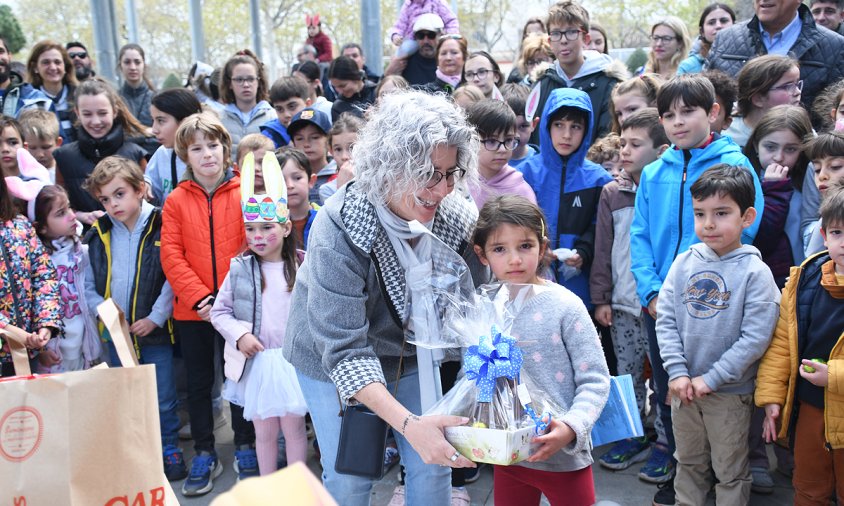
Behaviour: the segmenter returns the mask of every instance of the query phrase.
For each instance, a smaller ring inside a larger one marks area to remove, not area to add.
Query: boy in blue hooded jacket
[[[551,92],[543,110],[540,126],[540,153],[529,158],[518,168],[536,195],[538,204],[543,211],[548,225],[547,235],[553,249],[566,248],[573,250],[575,254],[564,261],[566,265],[579,269],[579,273],[566,279],[559,268],[555,270],[557,281],[580,297],[588,308],[592,308],[589,292],[589,271],[594,253],[594,240],[598,206],[603,186],[613,180],[606,170],[585,158],[592,137],[593,115],[591,100],[585,92],[570,88],[559,88]]]
[[[763,194],[759,180],[749,161],[732,140],[711,131],[711,123],[715,121],[720,110],[712,83],[700,74],[688,74],[675,77],[661,87],[657,95],[657,108],[667,136],[672,144],[659,159],[645,167],[641,175],[635,202],[635,213],[631,229],[631,262],[640,301],[647,310],[645,322],[648,331],[649,357],[653,372],[658,415],[663,423],[670,448],[654,447],[650,460],[662,462],[656,474],[667,479],[673,475],[674,438],[670,410],[665,404],[668,392],[668,377],[663,366],[655,331],[657,297],[674,259],[700,240],[695,234],[694,219],[690,189],[707,168],[723,163],[744,168],[751,172],[755,189],[754,207],[757,211],[756,221],[742,232],[741,239],[744,244],[752,244],[760,223],[764,205]],[[673,504],[673,482],[670,487],[663,487],[659,493],[672,495],[667,503]]]

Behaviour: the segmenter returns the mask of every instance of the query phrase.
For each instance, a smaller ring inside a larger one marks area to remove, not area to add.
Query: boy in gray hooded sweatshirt
[[[741,244],[741,232],[755,221],[756,211],[753,207],[755,192],[752,176],[745,168],[719,164],[706,170],[690,189],[693,200],[695,232],[701,241],[675,259],[659,294],[656,329],[660,351],[669,380],[669,390],[678,464],[675,485],[677,505],[704,505],[710,486],[710,462],[718,479],[716,504],[748,504],[751,485],[747,442],[755,378],[759,360],[767,348],[777,321],[780,295],[771,272],[755,247]]]

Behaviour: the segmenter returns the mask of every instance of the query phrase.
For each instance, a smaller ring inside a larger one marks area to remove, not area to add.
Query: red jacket
[[[200,320],[195,306],[209,295],[216,294],[228,272],[231,259],[242,251],[245,245],[245,235],[240,200],[240,177],[234,176],[225,181],[209,196],[205,189],[190,179],[181,182],[165,201],[161,237],[161,264],[174,293],[174,306],[173,317],[177,320]]]
[[[321,30],[317,35],[312,38],[306,38],[306,44],[311,45],[317,50],[317,58],[319,62],[327,63],[332,61],[333,57],[333,45],[331,39],[324,33]]]

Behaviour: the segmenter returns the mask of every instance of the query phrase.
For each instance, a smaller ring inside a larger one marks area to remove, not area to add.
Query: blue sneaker
[[[638,475],[641,480],[652,483],[665,483],[673,478],[675,470],[675,462],[665,446],[654,443],[652,448],[650,457],[640,471]]]
[[[213,480],[221,474],[223,470],[222,466],[219,462],[215,452],[202,451],[194,457],[188,478],[184,482],[181,490],[183,495],[188,496],[196,496],[203,495],[209,492],[213,489]]]
[[[178,481],[186,478],[188,474],[182,451],[179,447],[171,445],[164,446],[163,455],[164,471],[165,475],[169,481]]]
[[[599,458],[599,462],[602,467],[614,470],[623,470],[638,462],[641,462],[647,459],[650,453],[650,444],[646,436],[641,438],[636,438],[626,439],[618,442],[608,451]]]
[[[238,476],[238,481],[252,477],[256,477],[260,475],[257,458],[256,450],[248,445],[242,445],[237,447],[235,452],[234,469]]]

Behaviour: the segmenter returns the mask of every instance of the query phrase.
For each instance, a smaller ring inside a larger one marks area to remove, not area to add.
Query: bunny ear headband
[[[309,26],[318,26],[320,23],[320,19],[319,14],[316,14],[312,16],[306,14],[306,25]]]
[[[268,153],[264,156],[262,164],[262,174],[265,190],[262,194],[255,194],[254,184],[255,180],[255,162],[253,153],[249,153],[245,156],[241,173],[241,201],[244,223],[284,223],[288,222],[289,212],[287,205],[287,191],[281,168],[274,154]]]
[[[17,159],[20,176],[11,176],[5,177],[5,182],[9,191],[10,195],[27,202],[27,216],[31,222],[35,220],[34,212],[35,200],[42,188],[45,186],[53,184],[46,168],[42,165],[31,155],[27,149],[22,148],[17,150]]]

